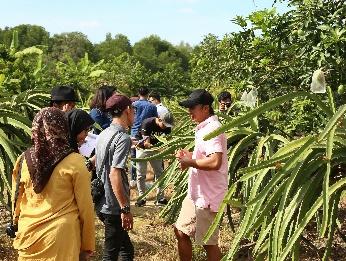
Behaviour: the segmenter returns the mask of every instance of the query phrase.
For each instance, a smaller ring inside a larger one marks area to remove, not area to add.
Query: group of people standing
[[[134,249],[128,233],[133,227],[133,218],[130,205],[130,187],[136,185],[140,196],[144,194],[146,189],[145,182],[147,167],[147,162],[132,163],[131,179],[128,178],[128,157],[144,158],[152,155],[150,148],[158,143],[156,136],[170,133],[174,124],[173,115],[162,105],[159,94],[149,92],[147,88],[139,89],[138,99],[132,99],[119,93],[111,86],[104,86],[98,89],[91,103],[90,115],[82,110],[73,108],[78,100],[72,88],[67,86],[60,86],[52,89],[51,107],[40,110],[34,118],[32,128],[32,146],[19,157],[13,172],[13,218],[18,227],[14,244],[19,254],[19,260],[87,260],[95,250],[95,234],[94,211],[105,226],[105,236],[103,260],[134,260]],[[190,96],[179,104],[188,109],[191,119],[197,123],[194,151],[178,150],[175,157],[179,160],[181,169],[189,169],[188,195],[183,202],[182,208],[174,229],[178,244],[180,260],[192,260],[192,238],[206,249],[208,260],[220,260],[221,254],[218,244],[218,229],[207,242],[203,242],[203,237],[214,219],[220,204],[227,190],[227,142],[225,133],[204,142],[204,136],[221,126],[212,106],[214,99],[210,93],[203,89],[199,89],[192,92]],[[86,161],[84,157],[78,153],[78,149],[83,143],[91,130],[98,135],[94,156]],[[98,201],[93,203],[91,195],[91,170],[95,167],[96,176],[103,182],[104,194]],[[156,179],[162,174],[164,166],[162,160],[150,160]],[[168,204],[162,190],[158,190],[155,203],[159,205]],[[146,199],[138,200],[135,205],[142,208],[146,203]]]

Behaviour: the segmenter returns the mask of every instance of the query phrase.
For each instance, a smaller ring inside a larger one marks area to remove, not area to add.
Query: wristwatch
[[[125,214],[131,213],[130,212],[130,206],[126,205],[124,207],[120,209],[120,213]]]

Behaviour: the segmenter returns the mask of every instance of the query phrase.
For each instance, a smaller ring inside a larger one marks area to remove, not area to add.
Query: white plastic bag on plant
[[[246,103],[247,97],[247,93],[245,90],[242,94],[241,99],[240,97],[240,101]]]
[[[311,92],[316,93],[325,93],[326,91],[326,84],[324,72],[320,69],[317,69],[313,74],[311,84],[311,89],[310,87]]]
[[[258,92],[257,94],[257,89],[256,88],[252,89],[248,94],[247,97],[248,101],[247,99],[249,107],[253,108],[254,107],[256,106],[257,96]]]
[[[251,108],[255,107],[257,99],[257,91],[255,88],[248,93],[245,90],[243,93],[240,99],[244,106],[251,107]]]

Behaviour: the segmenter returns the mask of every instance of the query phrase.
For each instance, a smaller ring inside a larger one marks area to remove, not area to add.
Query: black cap
[[[73,88],[69,86],[57,86],[53,88],[51,92],[51,101],[72,101],[77,102],[79,101],[75,92]]]
[[[214,99],[210,93],[204,89],[196,89],[189,95],[188,99],[183,101],[179,102],[179,105],[188,108],[190,108],[194,106],[199,104],[204,105],[210,105],[213,103]]]

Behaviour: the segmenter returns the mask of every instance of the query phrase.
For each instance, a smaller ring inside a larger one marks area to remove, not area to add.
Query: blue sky
[[[187,42],[193,45],[198,44],[208,32],[221,37],[227,33],[239,30],[238,26],[229,21],[237,15],[247,15],[253,11],[271,7],[273,0],[168,0],[101,0],[97,1],[83,0],[59,0],[55,1],[43,0],[0,0],[1,7],[0,28],[7,26],[12,27],[19,24],[34,24],[43,26],[52,35],[56,33],[78,31],[87,35],[89,40],[96,43],[104,40],[107,32],[111,32],[113,36],[118,33],[126,34],[133,45],[137,41],[151,34],[155,34],[176,45],[181,41]],[[277,5],[278,11],[288,10],[284,5]]]

